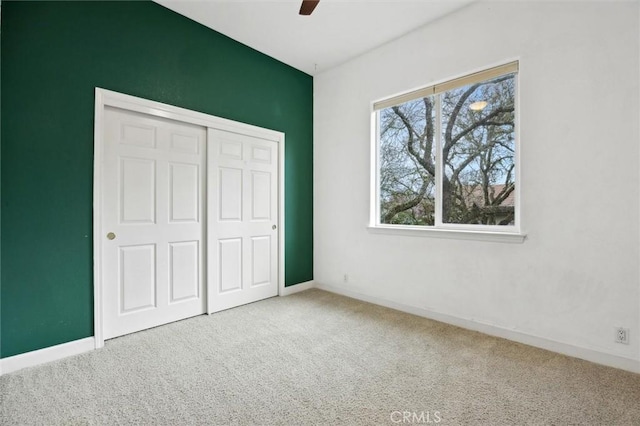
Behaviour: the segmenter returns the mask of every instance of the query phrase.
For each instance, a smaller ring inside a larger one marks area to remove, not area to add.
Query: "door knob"
[[[278,227],[275,225],[276,224],[272,225],[272,229],[274,230]]]
[[[107,238],[110,240],[114,240],[116,237],[115,233],[111,232],[110,231],[107,235]]]

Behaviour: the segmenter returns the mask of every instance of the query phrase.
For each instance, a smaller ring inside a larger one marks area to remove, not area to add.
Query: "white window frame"
[[[464,75],[371,103],[371,198],[369,231],[373,233],[419,237],[430,237],[516,243],[522,243],[527,236],[522,231],[522,219],[520,210],[521,200],[521,179],[519,117],[519,64],[517,60]],[[514,146],[515,182],[514,225],[505,225],[450,224],[442,222],[442,193],[441,189],[443,169],[442,165],[441,110],[440,96],[436,96],[436,161],[436,199],[435,224],[431,226],[385,224],[380,222],[380,134],[379,111],[385,108],[407,102],[411,100],[440,93],[478,81],[485,81],[511,72],[515,67],[515,74],[514,116],[515,124]]]

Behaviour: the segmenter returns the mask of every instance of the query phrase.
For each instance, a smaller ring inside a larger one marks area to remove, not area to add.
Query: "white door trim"
[[[94,299],[94,337],[96,349],[104,346],[102,305],[103,301],[101,240],[104,234],[102,227],[102,183],[103,162],[102,153],[103,149],[104,111],[106,106],[110,106],[205,127],[254,136],[264,139],[271,140],[279,144],[278,185],[279,212],[278,225],[278,294],[282,295],[284,291],[284,243],[285,239],[284,228],[284,185],[285,137],[284,133],[226,119],[170,105],[95,87],[94,153],[93,200],[93,235]],[[210,271],[206,271],[206,277]]]

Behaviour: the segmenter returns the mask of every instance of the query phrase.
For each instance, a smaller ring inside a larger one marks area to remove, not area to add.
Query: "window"
[[[516,98],[518,63],[515,62],[374,103],[377,150],[376,203],[373,226],[482,231],[519,233],[516,136]]]

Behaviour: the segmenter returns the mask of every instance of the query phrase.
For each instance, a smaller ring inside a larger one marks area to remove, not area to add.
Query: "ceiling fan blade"
[[[300,15],[304,15],[306,16],[311,15],[311,14],[319,3],[319,0],[303,0],[302,3],[299,13]]]

